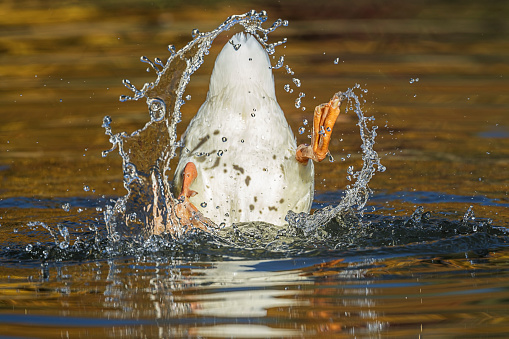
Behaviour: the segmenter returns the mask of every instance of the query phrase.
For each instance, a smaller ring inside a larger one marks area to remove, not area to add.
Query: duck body
[[[195,165],[197,174],[189,189],[198,193],[189,197],[190,202],[205,216],[218,225],[254,221],[263,221],[277,225],[285,224],[285,216],[290,209],[296,212],[309,212],[313,201],[314,183],[314,170],[312,160],[303,165],[295,159],[297,147],[295,138],[276,99],[274,81],[268,54],[255,38],[248,34],[238,33],[223,48],[216,60],[212,74],[207,98],[188,127],[183,137],[183,146],[175,174],[174,190],[177,197],[180,193],[185,165],[191,162]]]

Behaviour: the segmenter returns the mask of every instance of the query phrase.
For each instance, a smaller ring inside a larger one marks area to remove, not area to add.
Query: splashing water
[[[247,33],[254,35],[271,56],[275,52],[276,47],[286,42],[286,39],[273,43],[268,43],[268,35],[280,26],[287,26],[287,22],[280,19],[276,20],[269,28],[263,28],[262,24],[268,19],[265,12],[251,11],[245,14],[231,16],[216,29],[210,32],[200,32],[193,30],[193,40],[177,52],[173,45],[169,45],[170,56],[164,64],[160,59],[151,60],[142,56],[141,61],[148,64],[157,74],[155,82],[145,83],[140,90],[128,80],[124,80],[123,84],[134,93],[130,96],[124,95],[120,97],[120,101],[146,99],[150,119],[144,127],[129,134],[125,132],[113,133],[109,115],[104,118],[103,125],[112,145],[110,149],[103,152],[103,156],[117,149],[123,161],[124,184],[127,194],[115,201],[113,206],[107,206],[104,215],[109,235],[111,240],[119,240],[122,236],[151,235],[163,224],[172,236],[178,238],[188,231],[182,228],[175,214],[175,207],[178,202],[171,193],[171,183],[168,178],[172,176],[170,162],[176,155],[176,150],[182,145],[177,140],[176,126],[181,120],[181,108],[184,103],[183,96],[191,76],[202,64],[215,38],[221,33],[229,30],[236,25],[241,25]],[[297,214],[289,211],[286,219],[290,226],[307,234],[323,225],[338,215],[353,211],[362,212],[371,192],[368,186],[369,181],[376,171],[385,171],[374,148],[377,126],[369,127],[369,122],[375,119],[364,117],[359,100],[355,92],[361,86],[357,85],[352,89],[348,89],[344,94],[352,110],[357,114],[362,144],[363,167],[360,171],[350,173],[356,180],[345,192],[343,199],[335,206],[329,206],[310,215],[303,213]],[[301,100],[306,95],[301,91],[294,105],[299,109]],[[285,58],[279,58],[274,68],[282,67]],[[300,88],[301,81],[293,77],[293,82]],[[285,69],[289,72],[290,68],[286,65]]]
[[[330,206],[317,211],[314,215],[289,213],[287,218],[289,225],[280,227],[261,222],[232,225],[210,233],[190,231],[176,241],[165,236],[151,236],[155,223],[176,222],[172,210],[177,200],[170,194],[171,176],[170,162],[181,145],[176,138],[175,127],[180,120],[180,108],[192,96],[183,94],[192,74],[200,67],[214,40],[218,35],[236,26],[256,36],[271,55],[283,41],[272,44],[268,43],[268,35],[278,27],[288,25],[280,19],[267,29],[261,27],[266,20],[266,14],[253,12],[231,17],[214,31],[201,33],[195,29],[192,40],[179,51],[172,45],[168,46],[170,56],[167,60],[142,58],[149,68],[156,71],[155,80],[138,87],[127,80],[122,81],[132,94],[121,96],[120,101],[145,100],[148,109],[147,122],[144,127],[132,132],[112,132],[112,118],[105,117],[102,124],[113,146],[102,155],[118,151],[122,159],[123,180],[128,193],[115,201],[87,194],[86,200],[79,197],[30,200],[1,197],[3,212],[17,208],[23,215],[22,219],[0,217],[0,232],[3,236],[0,248],[0,259],[5,265],[20,266],[34,266],[33,259],[41,262],[41,279],[48,279],[47,271],[54,261],[59,268],[61,261],[78,262],[130,257],[151,257],[166,262],[175,257],[197,260],[204,257],[208,261],[242,258],[264,259],[280,257],[306,257],[306,263],[311,256],[351,258],[382,258],[387,256],[416,255],[421,256],[427,253],[432,257],[442,254],[465,252],[487,253],[487,249],[506,248],[509,243],[508,228],[493,225],[491,220],[480,217],[474,204],[455,220],[451,220],[450,213],[437,211],[442,217],[435,218],[423,207],[414,205],[415,211],[403,216],[389,208],[388,214],[371,214],[365,206],[371,194],[368,184],[375,172],[384,170],[373,148],[377,130],[373,125],[373,118],[364,116],[361,93],[368,91],[356,85],[344,93],[343,107],[356,114],[362,143],[363,166],[345,168],[350,185],[343,191],[331,192]],[[289,79],[283,90],[296,98],[302,89],[293,79],[299,77],[286,63],[285,58],[274,58],[272,63]],[[44,221],[33,221],[33,214],[39,207],[48,208],[51,214],[43,213]],[[377,199],[399,200],[405,192],[381,197],[375,196],[372,202],[376,204]],[[93,187],[80,183],[83,192],[94,192]],[[301,128],[302,134],[310,129],[305,119]],[[408,80],[413,87],[420,83],[419,78]],[[75,280],[62,280],[65,285],[74,284]],[[116,241],[126,235],[127,241]],[[347,153],[341,161],[351,157]],[[338,88],[331,88],[331,94]]]
[[[118,239],[121,234],[137,234],[140,229],[152,233],[157,225],[170,225],[170,230],[181,230],[174,224],[179,222],[174,213],[173,207],[176,202],[170,191],[170,162],[180,144],[177,140],[176,126],[181,117],[180,109],[185,102],[182,98],[191,76],[202,64],[215,38],[221,33],[227,31],[236,25],[242,25],[245,31],[255,36],[271,56],[275,51],[275,47],[286,42],[286,39],[273,43],[268,43],[268,35],[280,26],[287,26],[287,22],[279,19],[268,28],[263,28],[262,24],[268,19],[265,11],[258,13],[253,10],[245,14],[231,16],[216,29],[210,32],[200,32],[194,29],[192,33],[194,39],[177,52],[173,44],[167,49],[172,53],[164,64],[159,58],[154,61],[142,56],[141,61],[147,63],[157,74],[156,82],[146,83],[139,90],[128,80],[123,80],[124,85],[135,94],[131,96],[121,95],[120,101],[145,99],[148,107],[150,119],[143,128],[129,134],[125,132],[113,133],[110,126],[111,118],[105,116],[103,125],[113,147],[103,153],[103,157],[117,148],[123,162],[124,186],[127,191],[126,196],[119,198],[113,206],[108,206],[105,212],[105,221],[112,239]],[[172,235],[180,236],[177,232]]]
[[[362,106],[358,96],[355,94],[355,90],[361,89],[360,85],[356,84],[353,88],[348,89],[344,94],[348,100],[349,107],[344,111],[353,110],[359,119],[357,125],[360,131],[363,166],[359,171],[353,173],[353,168],[349,168],[347,172],[352,177],[356,179],[353,185],[349,185],[346,190],[342,199],[336,207],[330,206],[315,212],[312,216],[302,213],[295,213],[291,211],[288,213],[286,219],[290,225],[294,226],[308,234],[313,231],[318,227],[327,223],[332,219],[338,216],[345,215],[351,215],[354,209],[362,216],[364,208],[368,200],[371,193],[368,183],[377,171],[384,172],[385,168],[381,163],[377,153],[373,148],[375,142],[377,126],[369,127],[369,122],[375,119],[372,117],[365,117],[362,110]]]

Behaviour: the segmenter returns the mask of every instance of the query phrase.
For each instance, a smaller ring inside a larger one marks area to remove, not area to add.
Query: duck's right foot
[[[296,153],[296,161],[306,165],[309,159],[320,162],[325,158],[329,150],[328,148],[330,141],[333,127],[340,113],[340,106],[345,97],[341,92],[337,92],[329,102],[315,107],[313,124],[312,145],[302,144],[298,146]]]
[[[197,194],[197,192],[190,189],[190,186],[197,176],[196,166],[192,162],[186,163],[183,173],[183,181],[181,193],[177,200],[178,200],[174,207],[176,216],[179,220],[179,224],[188,228],[198,228],[205,231],[209,231],[209,227],[215,226],[212,221],[201,214],[195,206],[190,202],[189,198]]]

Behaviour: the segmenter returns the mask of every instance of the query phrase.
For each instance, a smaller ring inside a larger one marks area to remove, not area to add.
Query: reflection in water
[[[207,289],[215,290],[213,294],[199,295],[194,296],[189,299],[194,300],[200,305],[193,312],[200,315],[227,317],[262,317],[267,315],[267,310],[271,308],[280,307],[305,306],[306,302],[288,298],[289,295],[294,295],[295,291],[287,290],[288,282],[296,283],[300,285],[313,283],[309,278],[300,276],[300,272],[293,271],[273,272],[260,272],[252,265],[263,265],[263,262],[244,261],[240,262],[215,262],[212,268],[193,270],[197,275],[196,282]]]
[[[357,330],[367,333],[378,333],[389,324],[380,320],[376,308],[376,291],[371,285],[381,288],[384,284],[376,284],[365,277],[368,267],[383,265],[383,261],[373,262],[342,264],[342,260],[335,260],[307,267],[295,268],[305,263],[292,260],[276,261],[233,261],[189,264],[181,261],[174,261],[171,266],[162,263],[140,262],[126,266],[114,261],[109,262],[108,285],[105,290],[104,309],[116,308],[120,311],[114,315],[123,319],[156,318],[161,336],[174,333],[174,323],[167,320],[178,318],[181,323],[190,321],[189,334],[213,337],[272,337],[349,331],[346,319],[355,318]],[[294,325],[305,318],[314,319],[310,324],[302,323],[297,329]]]
[[[487,326],[486,333],[505,333],[508,268],[508,256],[492,252],[481,256],[475,254],[421,258],[406,257],[382,259],[368,259],[347,256],[343,259],[308,258],[275,260],[206,262],[146,257],[135,259],[115,259],[77,264],[44,264],[40,267],[4,266],[0,279],[0,302],[5,310],[0,312],[0,326],[7,323],[12,324],[3,335],[26,335],[33,330],[41,331],[37,336],[74,335],[163,337],[198,335],[221,337],[235,336],[254,337],[306,336],[311,335],[379,336],[390,330],[392,335],[412,336],[432,334],[437,330],[453,333],[464,333]],[[466,311],[475,318],[464,317]]]
[[[77,265],[51,266],[43,268],[7,268],[0,277],[0,301],[5,307],[23,313],[16,316],[4,316],[0,311],[0,325],[8,322],[13,324],[4,335],[26,333],[45,324],[44,335],[50,336],[61,332],[64,327],[72,336],[93,333],[99,336],[141,336],[158,337],[200,335],[214,337],[270,337],[333,334],[352,336],[378,336],[389,330],[395,335],[411,336],[433,334],[438,325],[445,331],[467,331],[485,324],[490,326],[489,333],[502,333],[505,310],[503,301],[507,294],[507,257],[491,254],[491,260],[447,257],[428,259],[407,258],[379,260],[367,259],[329,260],[308,258],[258,261],[193,262],[174,260],[169,263],[155,258],[121,259]],[[478,322],[463,317],[466,311],[479,315]],[[498,267],[496,272],[489,268],[494,264]],[[413,276],[407,275],[408,270],[414,271]]]

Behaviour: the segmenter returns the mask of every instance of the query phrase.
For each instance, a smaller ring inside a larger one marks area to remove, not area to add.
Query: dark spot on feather
[[[233,168],[243,174],[244,174],[244,169],[241,167],[237,165],[233,165]]]

